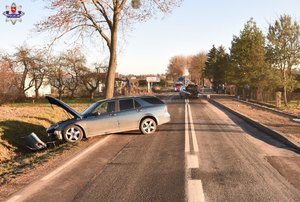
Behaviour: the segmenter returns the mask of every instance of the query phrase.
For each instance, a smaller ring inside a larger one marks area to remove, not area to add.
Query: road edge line
[[[81,158],[87,155],[87,154],[95,149],[100,146],[104,144],[109,140],[111,136],[107,136],[105,137],[89,147],[74,157],[48,174],[38,179],[32,183],[27,185],[27,186],[11,195],[7,200],[7,202],[10,201],[8,202],[24,201],[29,196],[25,194],[34,187],[38,188],[34,191],[36,192],[43,188],[47,183],[48,180],[49,182],[49,179],[58,177],[61,173],[62,170],[66,168],[71,164],[78,161]]]

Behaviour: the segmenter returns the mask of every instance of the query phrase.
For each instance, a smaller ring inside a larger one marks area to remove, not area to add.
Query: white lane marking
[[[10,199],[5,202],[14,202],[18,201],[18,200],[21,196],[22,195],[18,195],[14,196]]]
[[[201,180],[188,180],[188,201],[191,202],[205,202],[205,200],[203,190],[202,184]]]
[[[67,167],[85,156],[90,152],[94,150],[99,146],[103,144],[107,141],[110,136],[106,136],[102,141],[98,142],[90,147],[88,148],[84,151],[69,161],[52,172],[41,179],[42,181],[46,181],[50,179],[55,176],[56,178],[57,174],[58,174]]]
[[[88,155],[88,154],[94,150],[98,149],[98,147],[104,144],[109,140],[111,136],[106,136],[106,137],[93,145],[85,150],[81,153],[55,170],[41,179],[42,180],[38,180],[31,184],[27,186],[16,194],[7,200],[13,202],[19,201],[23,201],[30,196],[40,190],[45,186],[48,185],[51,178],[55,178],[59,176],[63,170],[70,166],[77,161],[79,161],[79,159],[83,158]]]
[[[188,109],[190,122],[192,137],[192,139],[194,150],[194,152],[199,152],[199,149],[196,136],[194,125],[192,116],[191,112],[190,105],[188,105]]]
[[[190,148],[189,135],[189,129],[188,125],[189,127],[188,120],[188,114],[187,105],[188,105],[186,102],[185,107],[185,152],[190,152]]]
[[[192,180],[191,171],[190,169],[195,168],[199,168],[199,163],[198,154],[190,154],[186,153],[186,175],[187,183],[185,189],[186,189],[187,197],[187,201],[192,202],[205,202],[203,188],[201,180]],[[199,152],[199,149],[197,141],[195,129],[191,111],[191,108],[189,104],[189,100],[187,98],[185,101],[185,152],[190,152],[189,130],[189,123],[191,127],[192,140],[194,151],[195,152]],[[190,122],[187,121],[190,120]]]
[[[187,155],[187,167],[188,169],[195,168],[199,168],[199,164],[198,157],[197,155]]]

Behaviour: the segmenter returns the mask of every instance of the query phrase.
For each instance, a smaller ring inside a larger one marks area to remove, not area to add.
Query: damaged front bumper
[[[46,143],[41,140],[36,134],[32,132],[32,133],[28,135],[23,138],[24,140],[25,146],[29,149],[33,151],[37,151],[45,149],[51,147],[56,146],[62,140],[62,136],[61,131],[53,131],[52,133],[48,133],[47,143],[46,141]]]
[[[53,139],[54,141],[54,139],[58,140],[62,140],[63,139],[62,134],[62,132],[57,128],[59,128],[59,124],[55,124],[51,125],[49,128],[48,127],[46,131],[48,135],[49,139]]]
[[[37,151],[40,150],[45,149],[47,148],[47,144],[45,143],[41,140],[40,140],[36,134],[32,132],[32,133],[24,137],[24,141],[27,148],[33,151]]]
[[[51,132],[53,133],[48,133],[48,137],[53,140],[62,140],[63,139],[62,134],[62,132],[60,131],[54,130],[56,131]]]

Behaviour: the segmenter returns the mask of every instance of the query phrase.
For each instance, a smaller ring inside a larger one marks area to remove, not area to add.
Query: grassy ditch
[[[46,161],[54,156],[62,153],[65,149],[69,149],[74,145],[68,144],[62,144],[54,148],[51,148],[43,151],[35,152],[29,151],[24,145],[22,137],[28,135],[32,132],[36,133],[40,139],[45,140],[47,139],[46,128],[52,124],[62,120],[68,119],[68,115],[61,108],[53,106],[53,107],[49,104],[41,102],[43,103],[19,103],[8,105],[4,105],[0,106],[0,185],[10,178],[15,177],[26,171],[26,170]],[[83,111],[91,103],[83,101],[85,102],[71,103],[70,105],[78,111]]]

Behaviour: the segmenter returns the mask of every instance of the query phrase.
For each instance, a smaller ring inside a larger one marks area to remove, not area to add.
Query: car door
[[[139,127],[139,122],[141,118],[141,116],[139,112],[139,110],[137,110],[135,106],[135,102],[133,98],[128,98],[124,99],[120,99],[119,102],[119,111],[117,116],[118,118],[119,125],[120,131],[125,131],[138,129]]]
[[[112,133],[118,130],[118,120],[116,110],[116,101],[114,100],[112,101],[107,101],[102,103],[94,109],[90,116],[87,118],[86,122],[88,130],[88,136],[93,136],[97,135],[104,134]]]

